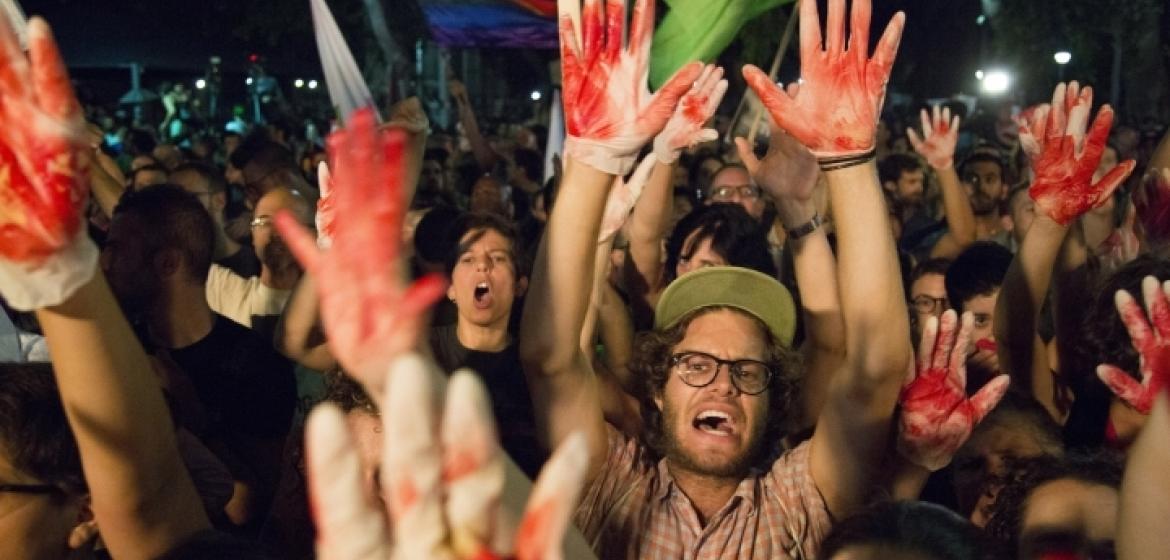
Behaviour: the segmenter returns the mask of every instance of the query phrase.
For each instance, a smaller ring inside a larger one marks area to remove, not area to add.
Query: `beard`
[[[281,275],[289,273],[301,273],[301,268],[288,246],[281,236],[273,234],[264,248],[260,257],[261,263],[275,274]]]
[[[998,201],[993,199],[989,196],[980,190],[975,190],[970,197],[970,203],[974,214],[979,215],[986,215],[991,214],[997,211],[999,207]]]
[[[723,457],[706,454],[687,449],[675,432],[676,426],[679,426],[679,412],[667,401],[663,403],[662,420],[664,455],[670,461],[671,465],[698,475],[721,478],[743,478],[749,474],[755,458],[759,451],[760,441],[764,425],[762,421],[748,433],[743,447],[736,456]]]

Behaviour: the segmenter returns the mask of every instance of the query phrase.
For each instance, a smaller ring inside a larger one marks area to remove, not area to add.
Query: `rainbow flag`
[[[556,0],[419,0],[433,38],[439,44],[451,47],[485,47],[558,49],[557,11]]]

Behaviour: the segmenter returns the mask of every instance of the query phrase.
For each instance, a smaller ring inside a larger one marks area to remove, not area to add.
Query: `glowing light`
[[[987,17],[983,14],[980,14],[976,19],[976,24],[979,25],[983,25],[986,21]]]
[[[1068,51],[1059,51],[1054,54],[1054,60],[1057,64],[1062,65],[1068,64],[1071,60],[1072,56]]]
[[[307,83],[308,88],[311,89],[316,89],[318,86],[318,82],[315,80],[309,80]]]
[[[985,93],[992,95],[997,95],[1005,93],[1010,88],[1011,78],[1007,72],[1000,70],[991,70],[986,73],[982,83],[982,88]]]
[[[252,77],[248,77],[245,81],[246,85],[250,86],[253,85],[254,81]]]
[[[201,90],[206,88],[207,84],[206,80],[201,78],[195,81],[195,88]]]
[[[984,71],[980,69],[975,72],[975,75],[976,79],[981,81],[983,80],[985,76]]]
[[[297,78],[294,82],[294,87],[300,89],[298,88],[303,88],[305,85],[305,81],[302,79]]]
[[[534,101],[540,101],[542,97],[541,91],[537,90],[533,90],[530,95],[531,100]]]

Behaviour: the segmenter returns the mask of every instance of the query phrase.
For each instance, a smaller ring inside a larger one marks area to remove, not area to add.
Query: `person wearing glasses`
[[[943,312],[951,308],[947,295],[945,281],[946,272],[951,262],[948,258],[936,258],[919,263],[912,272],[909,279],[908,299],[910,304],[912,334],[916,345],[921,338],[922,328],[930,317],[940,318]]]
[[[753,219],[758,221],[763,218],[766,207],[766,203],[761,190],[754,182],[749,172],[742,164],[733,163],[725,165],[713,175],[710,186],[705,195],[705,201],[708,205],[719,203],[732,203],[741,205]]]

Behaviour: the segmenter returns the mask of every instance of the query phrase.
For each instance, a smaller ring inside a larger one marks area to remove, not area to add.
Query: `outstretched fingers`
[[[970,312],[964,312],[960,319],[960,328],[949,356],[949,369],[958,387],[965,390],[967,382],[966,370],[967,348],[971,343],[974,330],[974,315]]]
[[[534,486],[516,537],[516,560],[557,560],[561,558],[562,542],[585,480],[589,462],[587,441],[582,433],[575,432],[566,438],[543,468]]]
[[[1149,410],[1148,403],[1144,403],[1145,387],[1122,369],[1112,365],[1104,364],[1098,366],[1096,371],[1099,378],[1116,396],[1140,412],[1148,414]]]
[[[27,94],[26,85],[29,74],[29,62],[19,45],[17,36],[7,17],[0,17],[0,99],[17,98],[24,98]]]
[[[703,70],[703,64],[699,62],[692,62],[677,71],[663,86],[655,95],[639,116],[640,125],[654,134],[660,131],[673,114],[682,96],[688,92]]]
[[[771,80],[769,76],[756,66],[748,64],[743,67],[742,74],[749,87],[753,90],[769,113],[774,124],[783,128],[785,115],[796,113],[793,109],[794,103],[791,97],[775,84]]]
[[[363,490],[361,462],[349,432],[344,414],[336,405],[325,403],[314,408],[308,418],[306,428],[306,455],[309,497],[317,534],[317,552],[323,560],[354,560],[370,558],[388,558],[386,527],[383,514],[371,507]]]
[[[1161,288],[1161,284],[1154,276],[1146,276],[1142,283],[1143,296],[1154,333],[1159,341],[1170,341],[1170,305],[1165,294]]]
[[[800,0],[799,25],[801,68],[808,68],[812,66],[822,52],[822,42],[821,25],[817,5],[817,0]],[[745,67],[745,78],[747,68]]]
[[[917,370],[920,372],[925,372],[930,369],[933,362],[933,353],[939,329],[939,319],[932,316],[927,319],[925,324],[922,329],[922,333],[917,354]]]
[[[475,557],[486,550],[490,550],[504,484],[504,469],[489,397],[482,383],[471,370],[461,370],[452,377],[449,383],[441,430],[443,457],[442,477],[448,494],[445,506],[452,547],[460,558]]]
[[[1009,387],[1010,383],[1010,377],[1006,375],[998,375],[982,387],[970,400],[972,415],[972,425],[978,424],[1000,401]]]
[[[868,57],[869,30],[872,14],[872,7],[869,0],[854,0],[851,13],[850,35],[848,43],[848,51],[858,62],[864,62]]]
[[[28,30],[29,52],[31,63],[31,77],[38,104],[42,111],[56,119],[80,124],[81,108],[75,97],[70,80],[56,43],[47,22],[41,18],[35,16],[29,23]]]
[[[956,313],[952,310],[947,310],[942,316],[939,322],[938,333],[932,353],[931,368],[937,371],[944,371],[948,368],[951,351],[955,343],[955,337],[958,320]]]
[[[833,58],[839,57],[843,53],[845,42],[845,30],[844,26],[846,6],[846,0],[828,0],[826,27],[826,42],[825,49],[829,56]]]
[[[1123,290],[1118,290],[1115,295],[1115,304],[1122,322],[1125,326],[1136,350],[1140,353],[1146,353],[1154,344],[1154,336],[1149,323],[1144,312],[1131,295]],[[1143,280],[1143,285],[1147,283]]]

